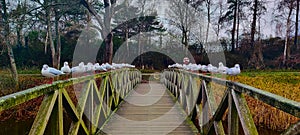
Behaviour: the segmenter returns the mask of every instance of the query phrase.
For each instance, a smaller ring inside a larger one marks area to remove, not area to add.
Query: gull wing
[[[49,73],[50,73],[54,75],[58,75],[65,74],[59,70],[52,68],[50,68],[48,69]]]

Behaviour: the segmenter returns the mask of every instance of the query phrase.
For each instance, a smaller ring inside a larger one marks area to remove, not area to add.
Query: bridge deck
[[[120,104],[119,108],[116,112],[104,127],[102,131],[108,134],[117,134],[115,135],[124,134],[147,134],[151,135],[156,134],[172,134],[176,135],[183,134],[187,135],[192,134],[197,134],[195,129],[187,120],[186,122],[186,117],[178,103],[175,103],[173,99],[170,95],[166,90],[165,86],[159,83],[155,82],[146,83],[138,84],[136,88],[127,96],[122,104]]]

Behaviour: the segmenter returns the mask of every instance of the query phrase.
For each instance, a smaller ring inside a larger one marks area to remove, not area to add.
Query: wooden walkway
[[[168,134],[175,135],[190,135],[197,134],[195,129],[191,123],[191,122],[186,120],[186,117],[178,103],[175,102],[170,94],[166,89],[164,85],[157,82],[146,83],[138,84],[136,88],[125,98],[124,102],[120,104],[119,109],[113,114],[111,119],[106,124],[102,130],[105,134],[120,135],[128,134],[158,135]]]

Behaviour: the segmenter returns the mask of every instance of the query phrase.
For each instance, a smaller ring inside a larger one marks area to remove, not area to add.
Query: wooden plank
[[[238,135],[239,131],[238,132],[239,128],[239,124],[238,113],[235,102],[233,99],[232,95],[232,91],[235,91],[233,90],[232,89],[228,98],[228,106],[229,104],[228,109],[228,131],[230,135]]]
[[[167,101],[172,101],[172,99],[168,92],[166,92],[166,88],[161,84],[155,83],[150,83],[151,87],[146,87],[147,84],[139,84],[133,91],[141,95],[130,93],[129,95],[119,107],[115,114],[113,114],[109,121],[104,126],[101,130],[102,132],[110,134],[168,134],[198,134],[192,128],[189,123],[186,122],[186,118],[187,118],[179,104],[175,104],[171,102],[164,102]],[[145,96],[144,99],[150,101],[159,98],[159,100],[153,104],[145,106],[136,105],[130,102],[137,98],[138,101],[142,101],[143,99],[138,97],[142,97]],[[151,89],[155,92],[144,93],[145,89]],[[161,97],[158,96],[158,92],[163,92]]]
[[[68,134],[78,134],[78,131],[80,127],[80,125],[82,126],[84,130],[87,134],[89,133],[88,128],[87,128],[82,120],[82,116],[84,112],[84,109],[86,104],[90,89],[91,85],[91,81],[87,82],[85,83],[87,83],[85,87],[83,87],[83,92],[80,97],[78,103],[77,108],[76,106],[77,110],[78,114],[79,112],[79,118],[80,120],[76,122],[77,121],[73,121],[71,124],[71,126]]]
[[[189,72],[184,70],[176,69],[175,71],[179,72],[186,73],[190,74],[194,76],[198,76],[200,78],[210,82],[212,81],[221,85],[227,84],[225,85],[236,90],[242,93],[244,93],[250,96],[263,102],[281,110],[290,114],[296,117],[300,118],[300,102],[297,102],[283,97],[266,91],[252,87],[252,86],[247,85],[236,82],[229,81],[224,79],[214,77],[196,73]],[[171,71],[173,72],[175,70],[166,70],[166,72],[170,72]]]
[[[230,88],[229,90],[228,88],[225,92],[225,93],[213,117],[210,121],[211,123],[209,125],[209,133],[211,133],[215,128],[215,133],[219,135],[220,133],[220,135],[225,134],[225,133],[222,123],[222,118],[228,107],[228,97]],[[213,125],[215,126],[213,127],[211,126]],[[214,125],[219,125],[217,126]]]
[[[64,90],[62,91],[63,95],[63,105],[69,116],[71,117],[72,121],[77,121],[75,122],[79,121],[79,115],[74,104],[73,105],[72,99],[71,99],[66,91],[67,90]]]
[[[59,135],[63,135],[64,134],[63,129],[64,127],[63,122],[64,124],[63,119],[63,108],[64,110],[63,105],[63,97],[62,90],[64,89],[60,89],[59,91],[58,98],[58,103],[57,101],[58,105],[58,125]]]
[[[232,91],[232,95],[236,108],[237,109],[239,118],[245,134],[248,135],[258,135],[258,133],[256,127],[252,118],[252,116],[247,104],[247,102],[244,96],[240,93],[238,93],[233,90]]]
[[[202,109],[204,113],[205,112],[208,112],[208,110],[209,108],[210,112],[208,115],[208,113],[206,114],[207,116],[205,117],[208,117],[207,120],[208,121],[208,120],[210,116],[214,116],[217,109],[218,108],[215,102],[215,97],[214,99],[213,93],[210,86],[209,86],[210,84],[209,83],[207,87],[207,85],[205,81],[206,80],[202,80],[203,94],[204,98],[203,96],[204,102],[202,103],[208,102],[204,105],[209,106],[207,107]],[[214,121],[213,123],[215,131],[218,134],[225,134],[222,123],[221,121]],[[210,126],[206,127],[208,128],[204,128],[204,134],[212,132],[210,130]],[[206,124],[206,126],[208,122],[206,122],[206,123],[203,124]],[[206,116],[202,116],[204,117]]]
[[[48,95],[45,95],[44,99],[41,105],[37,115],[35,119],[32,127],[30,131],[29,135],[43,135],[50,117],[58,95],[58,91],[55,91],[55,92]]]

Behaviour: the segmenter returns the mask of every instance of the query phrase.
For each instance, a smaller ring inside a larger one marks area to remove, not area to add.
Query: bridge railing
[[[245,97],[247,95],[252,97],[274,107],[294,116],[300,118],[300,103],[250,86],[243,84],[209,76],[177,69],[168,69],[163,72],[162,77],[162,81],[178,100],[187,114],[188,114],[195,125],[202,134],[226,134],[235,135],[239,134],[239,122],[241,123],[241,127],[245,135],[253,135],[258,134],[257,129],[255,125]],[[218,103],[214,97],[216,91],[213,87],[212,83],[214,83],[224,87],[223,92]],[[224,130],[222,119],[227,112],[228,114],[228,129]]]
[[[44,134],[47,126],[51,123],[51,132],[62,135],[63,134],[95,134],[98,130],[106,121],[128,92],[133,89],[135,85],[141,81],[141,72],[135,69],[118,69],[120,70],[115,70],[98,74],[54,82],[53,84],[48,84],[39,86],[6,96],[0,98],[0,112],[33,99],[43,96],[43,100],[39,108],[39,109],[29,133],[31,135],[39,135]],[[71,93],[79,92],[77,100],[76,102],[71,97],[68,87],[75,87]],[[69,122],[65,122],[65,117],[66,113],[70,119],[71,117],[71,125],[65,125]],[[70,127],[68,131],[64,131],[65,127]]]

